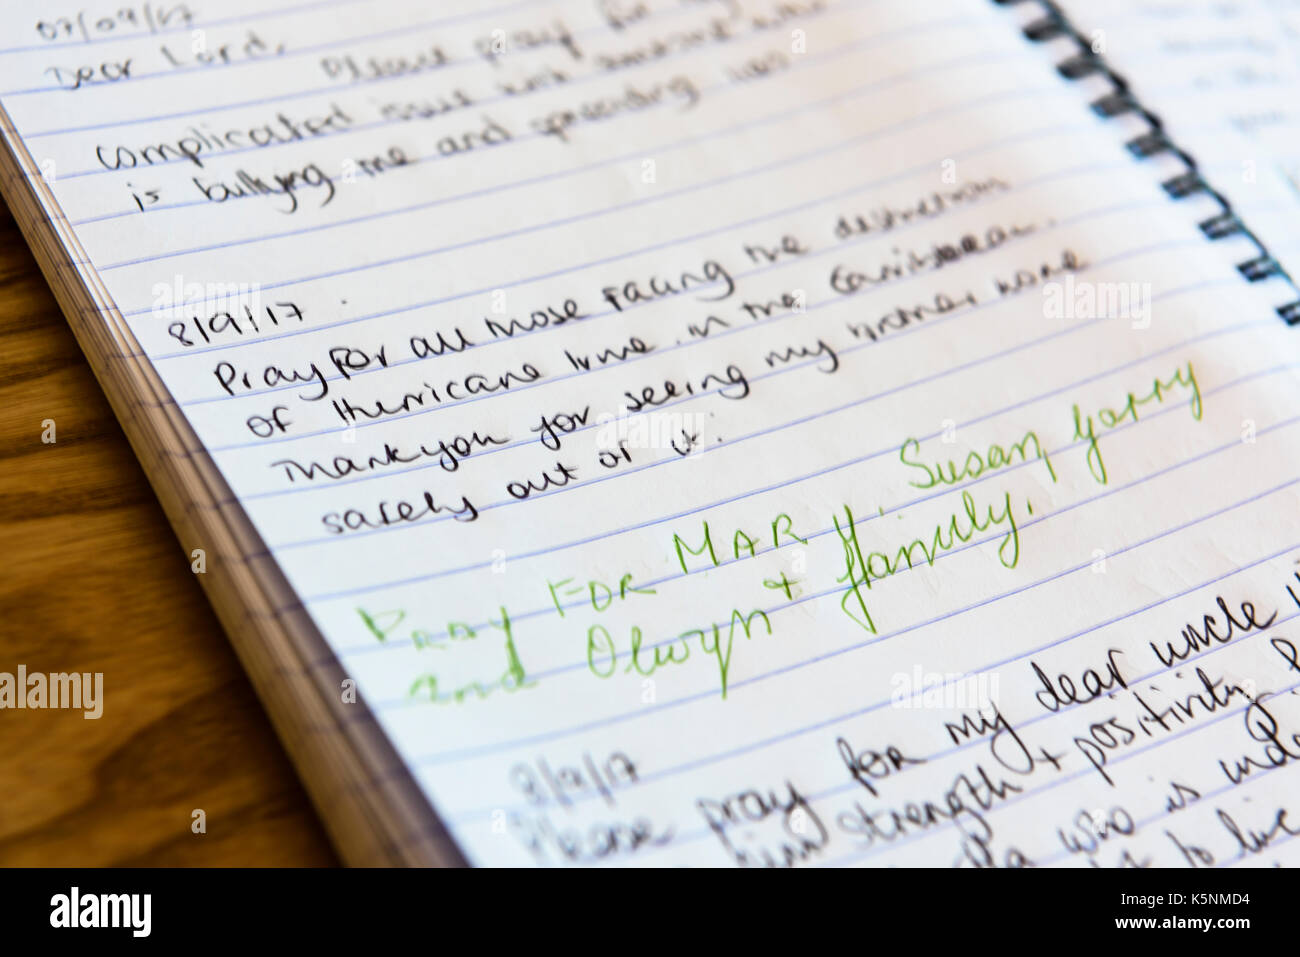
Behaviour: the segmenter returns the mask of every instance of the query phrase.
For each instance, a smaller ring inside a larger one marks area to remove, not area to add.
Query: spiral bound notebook
[[[1141,62],[1115,28],[1106,44],[1051,3],[974,0],[526,0],[490,5],[456,2],[167,3],[6,6],[0,65],[4,191],[181,540],[342,856],[356,864],[1273,866],[1300,858],[1300,418],[1300,293],[1237,197],[1160,118],[1162,106],[1109,60]]]
[[[1293,277],[1300,271],[1300,233],[1294,227],[1300,216],[1300,6],[1288,0],[1236,0],[1230,3],[1202,0],[1130,3],[1125,0],[1071,0],[1064,5],[1088,38],[1089,46],[1103,50],[1116,69],[1141,89],[1144,100],[1157,106],[1172,137],[1196,157],[1203,172],[1213,180]]]

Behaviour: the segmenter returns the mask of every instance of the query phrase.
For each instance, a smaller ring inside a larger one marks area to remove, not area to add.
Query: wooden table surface
[[[0,709],[0,865],[324,865],[338,861],[125,438],[8,210],[0,204],[0,569],[0,672],[103,672],[104,711],[99,720],[85,720],[81,711]],[[53,419],[56,443],[42,443],[43,421]],[[205,811],[206,834],[191,829],[195,809]]]

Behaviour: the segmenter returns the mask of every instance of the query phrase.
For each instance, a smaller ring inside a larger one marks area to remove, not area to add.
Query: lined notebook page
[[[1080,28],[1164,119],[1173,136],[1196,156],[1206,174],[1219,186],[1292,275],[1300,274],[1300,241],[1294,225],[1300,217],[1300,46],[1300,5],[1293,0],[1142,0],[1138,2],[1067,2],[1062,4]]]
[[[1300,720],[1297,340],[1254,287],[1159,187],[1162,160],[1138,162],[1123,148],[1123,123],[1101,120],[1017,27],[1030,14],[980,2],[545,2],[208,4],[7,8],[1,103],[85,251],[84,273],[101,281],[359,689],[470,860],[482,864],[1130,865],[1231,866],[1295,861]]]

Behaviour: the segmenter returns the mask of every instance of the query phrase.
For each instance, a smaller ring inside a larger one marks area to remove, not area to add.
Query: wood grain
[[[0,671],[103,672],[105,712],[99,720],[85,720],[80,711],[0,710],[0,865],[324,865],[338,862],[312,809],[91,371],[7,210],[0,204],[0,587]],[[190,830],[195,808],[206,812],[206,834]],[[43,421],[54,420],[57,442],[42,443]]]

